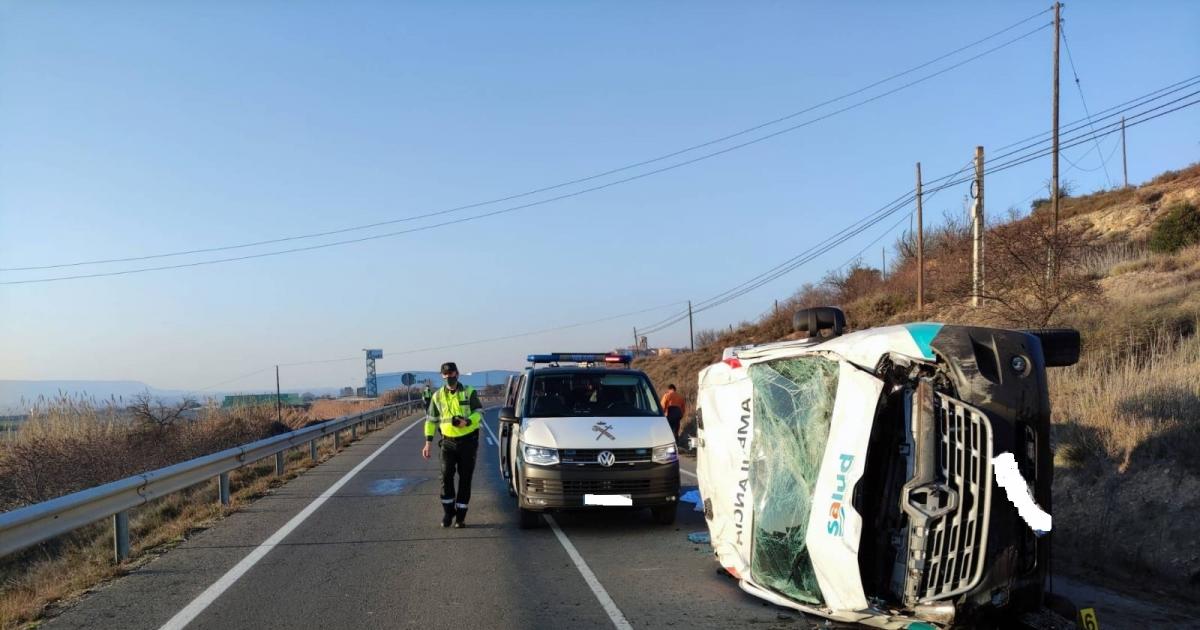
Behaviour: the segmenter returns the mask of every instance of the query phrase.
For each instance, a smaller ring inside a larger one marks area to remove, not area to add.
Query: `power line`
[[[1047,12],[1042,11],[979,40],[926,62],[853,91],[776,119],[747,128],[728,135],[650,159],[573,180],[503,197],[428,213],[334,230],[232,245],[146,255],[43,265],[1,268],[0,271],[30,271],[122,262],[132,262],[193,254],[217,252],[333,235],[438,216],[521,198],[600,178],[658,162],[745,135],[840,101],[921,69],[1001,35]],[[920,78],[812,119],[724,149],[708,153],[699,157],[599,186],[533,203],[520,205],[500,211],[474,215],[471,220],[522,209],[581,195],[675,169],[762,142],[857,108],[929,80],[1021,41],[1050,26],[1046,24],[954,64]],[[224,258],[188,264],[161,266],[115,272],[80,275],[46,279],[42,281],[66,280],[121,275],[243,260],[360,242],[398,235],[429,228],[418,228],[369,237],[337,241],[321,245],[288,249],[256,255]],[[462,222],[458,220],[435,224],[431,228]]]
[[[865,246],[852,257],[835,269],[842,269],[861,259],[865,252],[902,224],[905,218],[911,219],[915,215],[915,210],[901,217],[900,221],[894,224]],[[973,166],[975,160],[971,159],[966,162],[963,168],[950,177],[956,177],[968,170]],[[935,189],[929,194],[924,196],[925,203],[931,200],[944,188],[940,187]]]
[[[865,252],[902,224],[906,220],[911,219],[916,210],[904,214],[899,218],[901,219],[882,232],[873,240],[861,249],[852,257],[834,269],[841,269],[846,267],[857,261],[860,261]]]
[[[1163,96],[1183,90],[1200,83],[1200,73],[1139,96],[1097,112],[1093,120],[1099,120],[1120,114],[1119,112],[1109,113],[1118,110],[1124,110],[1138,107],[1144,104],[1158,99]],[[1000,151],[1041,138],[1045,142],[1054,130],[1048,130],[1010,143],[991,150]],[[1089,122],[1085,117],[1062,125],[1069,130],[1073,126]]]
[[[1074,81],[1086,115],[1091,127],[1091,115],[1084,96],[1079,78],[1065,31],[1060,25],[1060,29],[1067,54],[1074,78]],[[1106,162],[1102,160],[1101,165],[1104,169],[1105,177],[1109,187],[1112,188],[1113,184],[1108,172]],[[1096,145],[1098,158],[1102,157],[1099,147],[1099,141],[1097,138]],[[1093,127],[1092,131],[1095,131]]]
[[[912,191],[906,195],[876,211],[847,228],[755,278],[700,303],[702,305],[693,309],[693,313],[698,313],[731,301],[786,274],[879,222],[905,206],[913,199]],[[1127,122],[1127,126],[1134,126],[1200,103],[1200,98],[1149,116],[1148,114],[1196,95],[1198,91],[1131,116],[1133,122]],[[986,169],[985,174],[998,173],[1049,155],[1051,149],[1038,149]],[[1061,148],[1070,148],[1119,131],[1119,127],[1103,132],[1085,133],[1060,142]],[[973,178],[957,179],[955,173],[931,181],[952,180],[930,189],[931,196],[942,189],[968,182]],[[683,320],[678,317],[643,332],[651,335]],[[1008,157],[1021,150],[1003,154]],[[1111,127],[1120,123],[1101,127]]]
[[[1080,160],[1095,151],[1101,159],[1101,164],[1097,166],[1089,168],[1082,167],[1065,155],[1062,155],[1063,159],[1067,161],[1070,167],[1064,174],[1064,175],[1071,170],[1077,170],[1085,172],[1094,172],[1106,166],[1109,161],[1114,157],[1116,152],[1120,147],[1119,138],[1114,144],[1107,157],[1102,156],[1098,142],[1095,147],[1088,149],[1084,154],[1080,156]]]
[[[674,302],[585,321],[515,334],[431,347],[388,352],[389,356],[400,356],[438,350],[450,349],[517,338],[532,336],[606,322],[676,306],[684,302]],[[280,363],[277,367],[291,367],[363,360],[362,354],[348,357]],[[272,365],[196,390],[191,390],[191,393],[203,392],[225,384],[234,382],[274,369]]]

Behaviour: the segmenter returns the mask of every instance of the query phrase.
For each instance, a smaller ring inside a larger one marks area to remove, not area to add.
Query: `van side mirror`
[[[805,332],[810,337],[817,337],[821,330],[830,330],[832,337],[840,336],[846,328],[846,319],[843,311],[836,307],[811,307],[796,311],[793,315],[793,332]]]
[[[499,414],[499,420],[503,423],[519,423],[520,419],[516,416],[515,407],[502,407]]]
[[[1063,367],[1075,365],[1080,358],[1081,344],[1081,338],[1078,330],[1066,328],[1058,329],[1027,329],[1023,331],[1038,338],[1041,342],[1045,366],[1050,367]]]

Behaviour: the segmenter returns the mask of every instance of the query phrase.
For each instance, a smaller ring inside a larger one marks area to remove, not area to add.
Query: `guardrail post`
[[[122,511],[113,515],[114,535],[114,554],[116,563],[120,563],[129,557],[130,548],[128,511]]]
[[[285,471],[285,453],[282,451],[275,453],[275,471],[277,476],[282,476]]]
[[[340,431],[335,431],[334,436],[334,444],[335,450],[341,450],[341,435]]]
[[[312,462],[315,463],[318,461],[318,445],[316,439],[310,441],[310,454]]]
[[[351,426],[351,439],[352,441],[357,439],[357,435],[358,425],[357,423]]]
[[[230,493],[230,487],[229,472],[223,472],[218,476],[219,496],[219,501],[224,506],[228,506],[231,504]]]

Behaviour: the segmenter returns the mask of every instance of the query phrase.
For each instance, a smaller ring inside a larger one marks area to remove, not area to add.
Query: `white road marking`
[[[495,446],[495,443],[492,437],[490,436],[491,435],[487,436],[487,441],[490,447],[491,446]],[[490,429],[489,428],[489,433],[491,433]]]
[[[613,623],[618,630],[632,630],[632,627],[616,604],[571,542],[550,514],[545,514],[544,518],[552,529],[555,535],[568,554]]]
[[[544,517],[558,540],[570,557],[578,570],[615,626],[619,630],[633,630],[631,626],[619,608],[566,535],[555,521],[548,513]],[[485,421],[484,428],[494,437],[492,430]]]
[[[680,467],[680,472],[682,473],[698,479],[697,473],[693,473],[687,470],[682,467]]]
[[[490,437],[489,439],[499,441],[495,436],[495,434],[485,421],[481,423],[488,433]]]
[[[414,427],[423,423],[423,419],[419,419],[399,432],[342,477],[232,568],[173,617],[161,626],[160,630],[179,630],[185,627],[235,583],[259,561],[319,508],[325,502],[379,455]]]

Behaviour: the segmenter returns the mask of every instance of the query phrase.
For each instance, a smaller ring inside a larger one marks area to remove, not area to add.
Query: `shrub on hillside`
[[[1173,253],[1189,245],[1200,242],[1200,212],[1191,202],[1178,202],[1167,209],[1164,215],[1153,226],[1149,244],[1152,251],[1160,253]]]
[[[1084,261],[1093,239],[1081,228],[1061,224],[1056,231],[1049,218],[1033,216],[989,228],[985,238],[984,282],[980,294],[984,314],[1001,325],[1020,327],[1042,327],[1061,322],[1065,308],[1074,301],[1099,294],[1099,286]],[[970,255],[953,267],[947,293],[952,297],[966,301],[974,294],[970,270]]]

